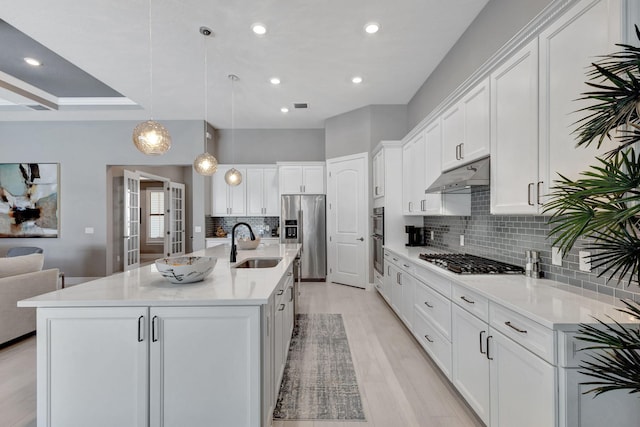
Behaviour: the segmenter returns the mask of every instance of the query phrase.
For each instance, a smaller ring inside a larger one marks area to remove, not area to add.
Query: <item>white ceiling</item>
[[[153,97],[150,92],[149,5],[148,0],[32,0],[28,1],[0,0],[0,18],[144,108],[110,106],[98,108],[70,107],[55,111],[0,111],[0,120],[140,120],[150,117],[153,98],[153,119],[203,119],[205,114],[204,79],[205,44],[208,58],[208,121],[217,128],[231,128],[231,83],[226,75],[233,73],[241,79],[235,83],[235,128],[323,128],[325,119],[365,106],[375,104],[406,104],[489,0],[155,0],[152,5]],[[382,24],[379,33],[369,36],[362,29],[371,20]],[[252,33],[251,25],[256,22],[265,23],[268,33],[260,38]],[[198,32],[201,26],[212,28],[214,36],[206,39]],[[293,110],[294,102],[310,103],[308,110]],[[357,74],[363,77],[363,83],[355,86],[350,79]],[[273,87],[268,81],[275,75],[283,82]],[[279,111],[284,105],[291,110],[285,115]],[[0,49],[12,49],[0,40]]]

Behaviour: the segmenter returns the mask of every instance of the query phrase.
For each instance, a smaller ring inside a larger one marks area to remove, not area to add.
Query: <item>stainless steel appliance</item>
[[[281,210],[280,223],[281,243],[302,243],[301,258],[301,279],[307,281],[323,281],[326,277],[326,210],[325,195],[283,195],[281,199]]]
[[[522,267],[469,254],[420,254],[419,258],[438,266],[459,274],[523,274],[524,270]]]
[[[383,254],[384,236],[384,207],[373,208],[372,222],[373,224],[373,232],[372,236],[373,244],[373,265],[375,270],[384,276],[384,258]]]

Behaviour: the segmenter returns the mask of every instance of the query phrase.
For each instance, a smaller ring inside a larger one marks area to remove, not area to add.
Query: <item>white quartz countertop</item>
[[[27,307],[148,306],[196,306],[219,305],[261,305],[266,303],[300,250],[300,244],[282,244],[262,245],[254,250],[239,250],[237,254],[237,264],[246,258],[263,257],[281,257],[282,261],[276,267],[256,269],[233,269],[229,260],[230,246],[225,244],[195,252],[191,255],[217,257],[217,262],[213,271],[204,281],[187,284],[172,284],[162,277],[153,264],[38,296],[17,302],[19,307]]]
[[[592,324],[596,323],[595,318],[605,321],[613,320],[625,324],[635,324],[640,322],[631,316],[621,313],[614,304],[616,301],[613,297],[601,295],[552,280],[529,278],[523,275],[494,275],[490,274],[478,275],[460,275],[434,265],[420,259],[418,254],[444,252],[425,247],[414,248],[385,246],[385,248],[418,266],[447,278],[453,283],[460,285],[478,293],[499,304],[531,319],[549,328],[559,330],[576,330],[576,325],[581,323]]]

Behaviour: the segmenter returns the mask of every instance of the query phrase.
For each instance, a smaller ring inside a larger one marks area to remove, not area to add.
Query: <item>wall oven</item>
[[[384,236],[384,207],[374,208],[372,217],[373,227],[373,232],[372,236],[373,244],[373,265],[375,270],[384,276],[383,254]]]

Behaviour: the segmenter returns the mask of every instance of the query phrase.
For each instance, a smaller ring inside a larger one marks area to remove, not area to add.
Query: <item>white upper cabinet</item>
[[[325,168],[324,164],[316,162],[312,162],[305,164],[278,164],[278,177],[280,194],[326,194],[325,183]]]
[[[247,174],[246,178],[247,184],[247,216],[279,216],[279,206],[278,179],[277,168],[275,167],[253,168],[247,168]]]
[[[538,104],[538,48],[537,39],[535,39],[509,59],[491,74],[491,212],[495,214],[510,213],[537,213],[539,204],[537,191],[538,181],[538,122],[537,118]]]
[[[217,172],[212,177],[212,216],[246,216],[246,192],[247,174],[245,168],[237,167],[243,178],[241,183],[236,186],[231,186],[226,183],[225,178],[225,173],[233,166],[225,165],[219,165]]]
[[[440,120],[436,120],[425,128],[425,162],[424,166],[425,174],[425,183],[422,191],[424,200],[421,207],[424,215],[437,215],[442,214],[443,202],[442,204],[443,195],[439,193],[431,193],[425,194],[424,192],[440,175],[442,160],[442,136]]]
[[[402,210],[404,215],[423,215],[422,209],[424,204],[425,167],[424,163],[425,157],[425,143],[424,132],[420,132],[409,139],[402,147],[402,192],[403,206]]]
[[[575,101],[582,93],[591,90],[585,83],[587,67],[593,62],[598,60],[598,56],[620,50],[613,44],[622,42],[621,31],[621,4],[619,0],[582,0],[541,33],[539,37],[540,61],[539,68],[540,90],[540,162],[541,196],[548,194],[559,173],[571,179],[579,178],[579,173],[594,165],[596,152],[595,144],[591,144],[588,148],[576,147],[575,122],[585,116],[586,112],[574,113],[588,105],[585,101]],[[602,155],[611,145],[606,140],[598,155]]]
[[[485,79],[465,94],[463,98],[442,114],[442,170],[448,170],[489,155],[490,144],[489,129],[489,79]]]
[[[384,197],[384,192],[385,188],[384,185],[385,179],[384,156],[384,150],[380,150],[374,155],[372,160],[373,178],[373,199]]]

